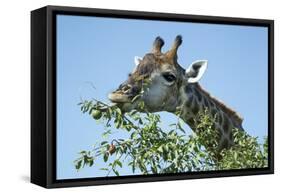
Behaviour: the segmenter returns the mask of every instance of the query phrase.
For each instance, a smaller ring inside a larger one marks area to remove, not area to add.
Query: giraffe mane
[[[229,116],[229,117],[234,119],[237,123],[241,125],[243,121],[243,118],[234,110],[226,105],[220,100],[216,98],[213,96],[203,88],[197,83],[195,84],[197,89],[209,98],[212,99],[212,100],[217,106],[221,108],[221,110]]]

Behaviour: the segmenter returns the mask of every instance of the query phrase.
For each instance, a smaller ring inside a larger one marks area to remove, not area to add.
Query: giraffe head
[[[138,103],[143,100],[146,110],[151,112],[166,111],[171,112],[175,111],[180,100],[179,96],[182,89],[189,84],[195,83],[199,81],[207,67],[207,60],[194,61],[186,70],[177,63],[177,51],[182,42],[182,38],[179,34],[175,39],[173,44],[170,50],[162,54],[161,48],[163,47],[164,43],[163,39],[159,37],[156,38],[153,44],[152,51],[146,54],[143,58],[135,57],[135,62],[136,66],[132,73],[129,75],[128,79],[119,86],[117,90],[109,94],[109,98],[112,102],[117,104],[123,111],[129,111],[133,109],[138,109]]]

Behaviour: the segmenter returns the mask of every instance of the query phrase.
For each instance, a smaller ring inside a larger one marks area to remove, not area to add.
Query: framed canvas
[[[31,182],[47,188],[156,181],[266,174],[272,174],[274,162],[273,153],[274,108],[273,103],[274,21],[268,20],[144,12],[68,7],[49,6],[31,11]]]

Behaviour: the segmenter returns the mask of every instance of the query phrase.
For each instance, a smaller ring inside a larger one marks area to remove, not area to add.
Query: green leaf
[[[105,153],[103,157],[104,162],[107,162],[108,160],[109,154],[107,153]]]
[[[83,151],[80,152],[81,155],[83,155],[87,153],[87,152],[83,150]]]
[[[116,108],[116,112],[120,115],[122,115],[121,109],[120,108]]]
[[[181,122],[182,122],[180,119],[177,125],[178,128],[181,132],[186,133],[183,127],[182,126]]]
[[[77,162],[75,166],[76,170],[79,170],[81,168],[82,164],[82,160],[81,160]]]
[[[161,153],[163,153],[163,146],[159,146],[157,150]]]
[[[112,169],[116,176],[119,176],[119,173],[116,169]]]
[[[122,168],[122,164],[119,160],[115,160],[115,162],[118,166]]]
[[[108,141],[104,141],[99,144],[103,145],[108,144]]]
[[[90,167],[94,164],[94,160],[92,159],[91,158],[88,162],[88,163]]]

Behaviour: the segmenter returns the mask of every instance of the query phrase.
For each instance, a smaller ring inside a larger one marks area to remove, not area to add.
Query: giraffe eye
[[[166,81],[171,82],[175,81],[176,78],[173,74],[169,73],[164,73],[163,76],[164,77]]]

